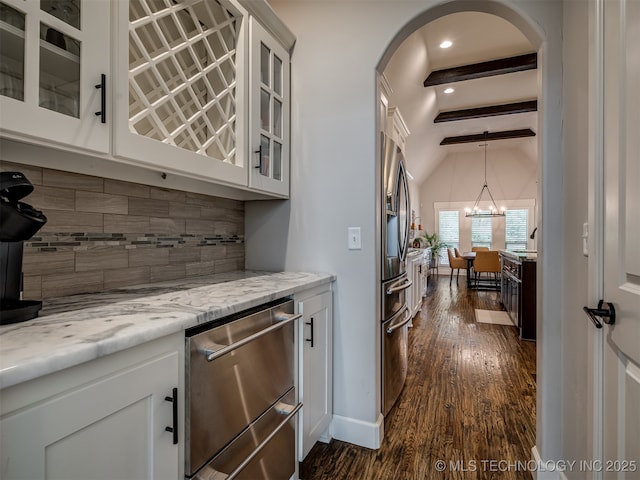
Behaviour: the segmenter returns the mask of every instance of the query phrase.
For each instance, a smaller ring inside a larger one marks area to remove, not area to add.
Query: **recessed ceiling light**
[[[448,48],[452,46],[452,42],[448,40],[446,40],[441,43],[440,43],[439,47],[444,49]]]
[[[448,87],[450,88],[446,88],[444,91],[445,94],[450,94],[454,92],[455,90],[454,88]]]

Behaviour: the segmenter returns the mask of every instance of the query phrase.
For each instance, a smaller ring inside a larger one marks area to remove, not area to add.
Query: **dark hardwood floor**
[[[474,309],[500,310],[499,292],[485,291],[467,291],[464,276],[449,288],[449,276],[442,275],[433,282],[430,276],[427,296],[423,301],[423,309],[413,320],[413,327],[409,331],[409,369],[406,385],[397,403],[385,420],[385,437],[380,450],[372,450],[335,440],[329,444],[317,443],[300,466],[300,477],[304,480],[326,480],[355,479],[359,480],[452,479],[477,480],[492,479],[531,479],[531,449],[535,442],[535,409],[536,405],[535,342],[520,341],[515,327],[476,323]]]

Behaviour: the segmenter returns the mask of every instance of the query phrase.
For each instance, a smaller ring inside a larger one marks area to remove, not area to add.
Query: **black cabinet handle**
[[[165,431],[173,433],[173,443],[174,445],[178,444],[178,398],[177,394],[178,390],[177,388],[173,388],[172,392],[172,396],[166,396],[165,400],[172,403],[172,415],[173,419],[172,426],[165,427]]]
[[[258,165],[253,168],[256,168],[262,170],[262,145],[260,145],[258,149],[259,150],[254,151],[258,156]]]
[[[613,304],[607,301],[607,309],[603,309],[604,301],[600,300],[597,308],[590,308],[584,305],[583,309],[597,328],[602,328],[602,325],[600,321],[597,317],[601,317],[604,322],[609,325],[613,325],[615,322],[615,309]]]
[[[95,89],[101,89],[101,110],[94,114],[101,117],[101,123],[106,123],[106,75],[101,73],[101,78],[100,83],[95,85]]]
[[[305,339],[305,341],[310,342],[310,347],[313,348],[314,346],[314,319],[315,318],[311,317],[309,322],[305,322],[305,324],[310,326],[310,337],[309,339]]]

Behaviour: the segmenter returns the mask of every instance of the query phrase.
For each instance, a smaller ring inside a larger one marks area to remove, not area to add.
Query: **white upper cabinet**
[[[164,172],[184,173],[195,178],[247,186],[246,117],[246,80],[245,67],[246,17],[230,3],[207,0],[184,2],[161,2],[150,0],[116,1],[117,20],[116,91],[115,155],[150,166]]]
[[[289,104],[290,62],[288,52],[242,4],[220,0],[198,0],[187,2],[161,2],[150,0],[117,1],[116,110],[114,153],[119,157],[166,172],[181,174],[197,179],[242,187],[281,197],[289,197]]]
[[[289,158],[290,52],[296,39],[264,0],[0,0],[0,137],[96,156],[106,176],[121,163],[140,168],[147,174],[181,178],[181,188],[202,188],[202,183],[232,188],[230,196],[287,198],[289,194]],[[43,166],[86,173],[86,162],[66,160],[62,166],[49,158]]]
[[[249,182],[250,187],[284,196],[289,195],[289,154],[290,68],[289,54],[255,19],[251,17],[250,30],[250,146],[253,154]]]
[[[106,154],[110,146],[110,118],[108,91],[110,56],[109,32],[110,4],[104,1],[70,0],[0,0],[0,108],[2,112],[0,134],[7,137],[31,140],[42,140],[59,145],[68,145]]]
[[[405,151],[406,140],[410,133],[410,132],[400,111],[397,107],[388,107],[387,112],[387,120],[386,133],[393,139],[403,152]]]

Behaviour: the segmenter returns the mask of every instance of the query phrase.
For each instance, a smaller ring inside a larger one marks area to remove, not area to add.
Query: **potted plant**
[[[438,258],[439,260],[441,250],[449,246],[438,237],[437,233],[430,234],[426,231],[423,236],[425,242],[427,247],[431,248],[431,267],[438,267]]]

